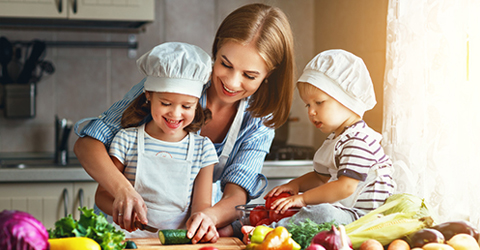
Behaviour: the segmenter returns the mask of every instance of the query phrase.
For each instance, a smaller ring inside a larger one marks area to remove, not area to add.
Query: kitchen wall
[[[386,19],[387,15],[388,1],[382,0],[338,0],[334,1],[324,0],[319,1],[315,1],[314,8],[315,8],[314,27],[315,54],[328,49],[344,49],[355,54],[363,59],[370,73],[374,86],[377,101],[377,105],[372,110],[365,112],[364,119],[368,125],[381,134],[382,130],[383,116],[383,81],[385,65],[386,45]],[[319,148],[325,137],[319,130],[314,130],[314,146]]]
[[[226,15],[240,6],[254,2],[261,2],[277,6],[283,9],[290,18],[295,38],[296,60],[299,75],[308,61],[317,53],[327,48],[344,48],[364,58],[372,74],[379,102],[375,110],[365,116],[377,131],[381,131],[381,100],[385,44],[384,34],[386,11],[386,0],[301,0],[297,1],[285,0],[254,1],[248,0],[158,0],[155,7],[156,21],[146,26],[145,32],[138,34],[138,57],[156,45],[168,41],[179,41],[193,43],[210,52],[216,29]],[[6,119],[0,109],[0,152],[53,152],[54,144],[54,119],[55,115],[77,121],[85,117],[97,116],[122,97],[131,87],[143,78],[135,66],[135,59],[127,58],[127,49],[81,48],[47,48],[45,60],[52,61],[57,71],[51,76],[44,76],[37,86],[36,117],[31,119]],[[0,29],[0,36],[4,36],[13,41],[29,41],[33,39],[52,41],[127,41],[128,34],[119,33],[76,31],[43,31]],[[291,115],[300,121],[290,123],[290,132],[289,143],[304,145],[319,146],[323,136],[311,126],[306,115],[304,105],[296,93]],[[73,133],[70,137],[69,147],[72,149],[77,136]]]

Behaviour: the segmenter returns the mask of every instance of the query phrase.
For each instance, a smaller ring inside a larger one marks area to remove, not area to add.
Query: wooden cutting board
[[[217,248],[220,250],[242,250],[246,248],[246,245],[239,239],[235,237],[222,237],[215,243],[201,243],[193,244],[171,245],[161,245],[161,244],[158,238],[139,238],[127,239],[134,241],[139,249],[147,249],[168,250],[192,250],[199,249],[206,246],[212,246]]]

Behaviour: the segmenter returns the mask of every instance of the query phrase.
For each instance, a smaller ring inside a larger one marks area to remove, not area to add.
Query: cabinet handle
[[[64,217],[67,217],[68,215],[68,190],[65,188],[63,191],[64,208]]]
[[[63,8],[62,3],[63,5],[63,0],[56,0],[58,1],[57,8],[59,13],[61,13]]]
[[[83,208],[84,194],[84,192],[82,188],[80,188],[78,192],[79,200],[79,205],[82,209]]]
[[[76,15],[77,11],[77,0],[73,0],[72,9],[74,14],[75,13]]]

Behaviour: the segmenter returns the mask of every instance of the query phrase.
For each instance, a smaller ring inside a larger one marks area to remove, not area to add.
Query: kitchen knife
[[[153,233],[157,233],[159,230],[160,229],[147,225],[143,224],[139,221],[135,221],[135,223],[134,223],[136,227],[137,227],[141,230],[148,231]]]

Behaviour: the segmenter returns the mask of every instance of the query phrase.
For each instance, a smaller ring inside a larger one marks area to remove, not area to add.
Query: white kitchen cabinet
[[[55,182],[51,183],[0,183],[0,211],[6,210],[18,210],[28,212],[43,223],[46,228],[53,228],[55,222],[61,218],[65,217],[65,213],[72,214],[75,219],[79,218],[80,214],[78,210],[81,201],[86,208],[93,208],[95,191],[97,186],[97,182]]]
[[[0,17],[21,18],[36,18],[59,19],[84,20],[125,21],[137,20],[150,21],[154,21],[154,0],[37,0],[33,1],[29,0],[0,0]]]

